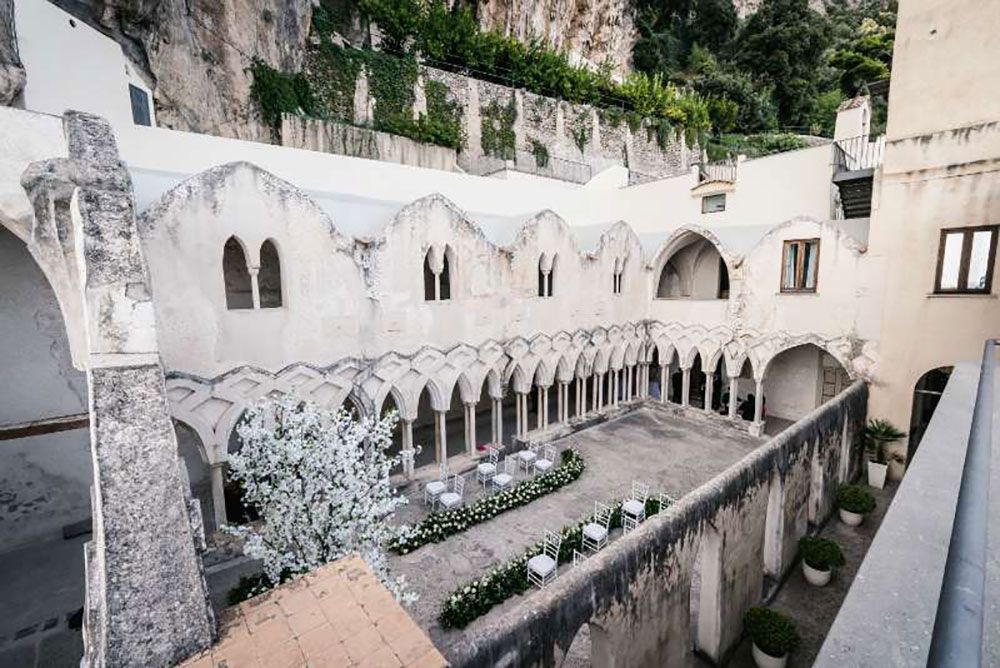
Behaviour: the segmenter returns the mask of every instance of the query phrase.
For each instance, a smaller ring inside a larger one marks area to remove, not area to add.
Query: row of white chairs
[[[581,545],[583,552],[574,550],[573,561],[574,565],[586,558],[588,552],[595,553],[607,546],[609,539],[609,529],[613,510],[609,505],[595,501],[593,516],[583,525]],[[562,535],[546,530],[544,535],[543,552],[527,561],[528,580],[542,589],[554,579],[558,571],[558,557],[562,542]],[[646,519],[646,503],[649,497],[649,484],[633,481],[630,497],[622,503],[622,518],[623,534],[633,530]],[[672,504],[675,500],[665,492],[661,492],[658,499],[662,510]]]
[[[500,447],[488,446],[486,460],[476,466],[476,480],[485,488],[490,488],[495,493],[513,486],[518,469],[533,475],[543,474],[553,469],[556,459],[557,449],[551,445],[531,445],[514,455],[507,455],[500,463],[499,458]],[[450,474],[446,463],[441,463],[439,469],[439,478],[424,485],[424,503],[433,508],[439,505],[445,509],[456,508],[464,503],[464,478],[459,474]]]

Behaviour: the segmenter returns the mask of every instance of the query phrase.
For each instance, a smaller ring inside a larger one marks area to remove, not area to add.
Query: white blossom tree
[[[387,519],[407,500],[390,485],[389,474],[400,458],[387,456],[397,418],[394,411],[381,419],[367,418],[356,420],[342,408],[335,412],[322,409],[316,405],[285,396],[261,401],[249,408],[237,431],[243,442],[242,450],[229,456],[229,475],[241,484],[245,502],[254,508],[261,519],[247,526],[227,527],[227,531],[244,539],[244,554],[263,560],[265,577],[274,585],[290,574],[302,573],[350,553],[358,553],[399,600],[410,602],[417,597],[405,592],[405,580],[390,576],[384,549],[399,532]]]

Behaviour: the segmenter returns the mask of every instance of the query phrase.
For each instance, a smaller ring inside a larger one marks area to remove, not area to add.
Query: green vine
[[[462,125],[462,108],[460,103],[450,98],[448,87],[442,82],[431,80],[427,80],[424,88],[427,106],[427,112],[426,117],[422,115],[418,123],[423,123],[428,142],[460,150],[464,146],[465,140]]]
[[[504,106],[495,100],[481,108],[481,148],[485,154],[506,160],[513,160],[516,156],[516,138],[514,130],[514,126],[517,116],[515,97],[511,95],[508,103]]]
[[[592,118],[590,109],[585,108],[576,112],[576,114],[570,125],[570,132],[573,139],[574,143],[582,154],[590,141],[592,136]]]
[[[288,74],[277,71],[259,59],[255,59],[249,69],[253,77],[250,92],[251,97],[257,102],[263,121],[276,131],[280,126],[282,113],[310,114],[316,105],[308,80],[301,74]]]
[[[375,129],[405,136],[413,132],[415,123],[413,116],[414,90],[418,74],[418,65],[414,58],[399,58],[376,51],[358,51],[364,61],[369,83],[369,91],[375,102],[374,106],[373,123]]]
[[[619,128],[625,121],[627,117],[627,113],[622,109],[615,107],[609,107],[607,108],[599,108],[598,113],[600,121],[613,129]]]
[[[666,150],[670,142],[671,136],[675,134],[673,126],[668,119],[662,118],[661,119],[651,120],[646,124],[647,141],[651,141],[655,138],[657,144],[661,150]]]
[[[549,153],[547,147],[541,142],[533,138],[530,139],[531,147],[531,151],[534,157],[537,168],[544,168],[548,166],[549,162]]]

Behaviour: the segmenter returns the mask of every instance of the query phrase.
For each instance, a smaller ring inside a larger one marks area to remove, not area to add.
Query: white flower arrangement
[[[255,509],[261,520],[250,525],[223,528],[244,540],[244,554],[263,561],[264,575],[272,586],[295,574],[306,572],[347,554],[358,553],[399,600],[409,604],[417,597],[405,591],[405,579],[390,577],[384,547],[406,533],[395,530],[387,519],[408,500],[390,485],[389,472],[400,460],[386,455],[397,419],[394,412],[380,419],[370,418],[356,420],[342,408],[335,412],[287,396],[262,400],[247,410],[246,418],[236,429],[243,442],[242,450],[229,456],[229,476],[241,484],[245,502]]]

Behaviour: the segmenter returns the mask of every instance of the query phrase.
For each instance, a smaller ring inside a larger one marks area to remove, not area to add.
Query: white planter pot
[[[883,489],[888,471],[888,465],[879,463],[874,461],[867,461],[867,467],[868,485],[878,489]]]
[[[857,526],[861,524],[864,518],[863,514],[854,513],[840,508],[839,510],[838,508],[840,520],[849,526]]]
[[[816,569],[810,566],[803,559],[802,564],[802,569],[806,580],[811,584],[818,587],[822,587],[829,583],[832,575],[832,570],[827,570],[825,571]]]
[[[755,664],[760,668],[785,668],[787,660],[787,655],[780,657],[773,657],[759,649],[755,643],[752,643],[752,654]]]

